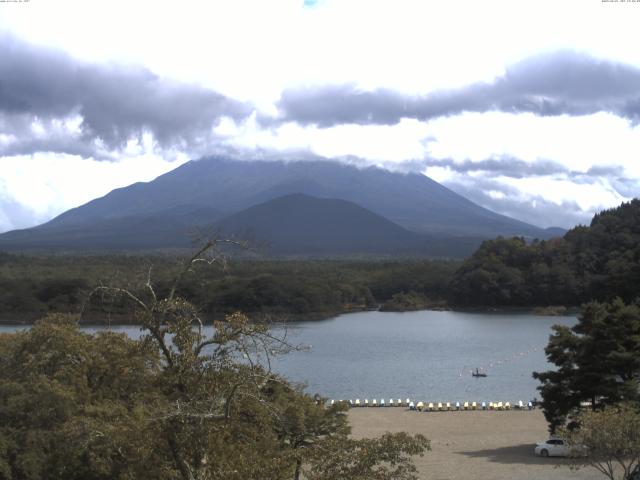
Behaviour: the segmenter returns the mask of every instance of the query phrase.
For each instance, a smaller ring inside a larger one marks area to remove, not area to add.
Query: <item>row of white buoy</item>
[[[534,408],[534,404],[530,401],[526,403],[521,400],[511,406],[511,402],[474,402],[470,402],[466,401],[462,403],[458,401],[453,404],[450,402],[428,402],[418,401],[417,403],[407,398],[406,401],[390,399],[386,403],[385,399],[372,399],[370,403],[366,398],[362,403],[360,399],[352,400],[331,400],[329,404],[333,405],[337,403],[347,403],[351,407],[406,407],[411,410],[424,411],[450,411],[483,410],[509,410],[513,409],[526,410],[530,410]]]

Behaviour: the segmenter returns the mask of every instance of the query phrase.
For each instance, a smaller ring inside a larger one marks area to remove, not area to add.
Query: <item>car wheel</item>
[[[541,456],[544,457],[548,457],[549,455],[549,453],[547,449],[542,449],[540,453]]]

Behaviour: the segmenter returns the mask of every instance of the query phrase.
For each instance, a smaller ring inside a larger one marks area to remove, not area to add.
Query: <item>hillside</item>
[[[616,208],[597,213],[589,226],[579,226],[569,231],[561,238],[529,244],[519,238],[501,238],[485,242],[457,271],[451,284],[451,292],[454,302],[459,305],[478,306],[518,306],[577,305],[592,300],[608,301],[618,296],[629,303],[640,297],[640,200],[635,199]]]
[[[343,253],[400,253],[415,252],[421,249],[424,239],[419,235],[409,231],[380,216],[351,202],[335,199],[320,199],[302,194],[291,194],[271,200],[249,208],[230,216],[217,224],[221,231],[239,234],[245,233],[259,241],[266,242],[269,251],[276,253],[298,254]]]

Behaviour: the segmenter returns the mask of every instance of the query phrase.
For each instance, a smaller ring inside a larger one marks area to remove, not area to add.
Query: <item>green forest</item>
[[[367,261],[361,260],[321,260],[262,261],[234,260],[226,265],[216,266],[197,265],[184,278],[179,287],[179,294],[195,304],[209,317],[219,317],[240,310],[256,318],[263,316],[291,317],[297,319],[315,319],[355,310],[373,309],[388,302],[395,309],[419,309],[446,303],[447,285],[460,262],[438,260]],[[92,321],[104,321],[107,317],[120,322],[131,321],[126,306],[118,301],[106,302],[102,299],[95,299],[87,305],[88,293],[98,286],[123,286],[139,291],[149,278],[159,293],[166,293],[171,280],[182,264],[183,258],[166,256],[134,256],[116,255],[94,256],[44,256],[0,254],[0,318],[6,321],[29,321],[49,312],[64,312],[79,313],[84,307],[83,318]],[[409,300],[405,299],[407,293],[411,293]]]
[[[618,207],[595,214],[590,226],[579,226],[566,233],[564,237],[545,241],[528,242],[521,238],[500,238],[485,242],[456,272],[450,284],[450,301],[452,305],[467,306],[521,306],[525,307],[554,305],[577,306],[592,300],[608,301],[618,297],[628,302],[635,300],[640,294],[640,200],[636,199]]]

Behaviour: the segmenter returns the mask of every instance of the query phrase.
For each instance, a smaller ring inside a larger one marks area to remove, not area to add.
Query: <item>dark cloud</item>
[[[514,178],[521,178],[533,176],[545,176],[559,174],[567,174],[571,172],[568,169],[559,163],[549,160],[537,160],[533,162],[528,162],[512,157],[504,156],[476,161],[467,160],[461,161],[456,161],[447,158],[443,159],[426,159],[420,162],[424,167],[435,166],[448,168],[458,173],[484,172],[496,175]]]
[[[31,153],[35,151],[63,151],[67,153],[84,153],[88,150],[101,157],[100,150],[112,150],[122,148],[131,138],[138,138],[146,132],[153,134],[154,140],[164,147],[178,146],[186,150],[193,144],[197,145],[210,137],[212,128],[224,116],[239,120],[247,117],[254,110],[250,106],[204,88],[163,79],[143,68],[83,63],[56,51],[30,46],[11,37],[0,37],[0,125],[5,136],[11,136],[13,141],[0,142],[0,154]],[[64,139],[52,137],[47,143],[52,125],[73,117],[81,117],[80,134]],[[35,121],[42,123],[46,133],[38,135],[32,131],[31,124]]]
[[[635,122],[640,121],[640,69],[629,65],[598,59],[573,51],[562,51],[557,53],[535,56],[509,67],[504,74],[490,83],[477,83],[459,89],[435,92],[425,96],[409,96],[385,89],[362,91],[353,85],[338,85],[307,89],[286,90],[277,104],[282,115],[277,121],[290,121],[327,127],[339,124],[376,124],[389,125],[397,123],[404,117],[424,120],[467,112],[503,111],[516,113],[529,112],[542,116],[569,115],[584,115],[604,111],[611,112]]]
[[[556,162],[548,160],[539,160],[532,162],[526,162],[515,157],[504,156],[476,161],[455,161],[451,159],[418,159],[400,163],[388,168],[408,172],[421,172],[430,167],[442,167],[456,173],[451,178],[441,183],[476,203],[496,212],[543,227],[556,226],[570,228],[578,224],[588,223],[593,215],[599,210],[582,210],[576,202],[566,201],[559,205],[544,198],[544,191],[537,195],[530,195],[504,182],[501,177],[518,179],[533,177],[550,177],[560,180],[565,180],[578,184],[601,185],[601,188],[610,189],[626,199],[640,196],[640,180],[626,177],[625,168],[620,165],[596,165],[583,172],[571,170]]]

